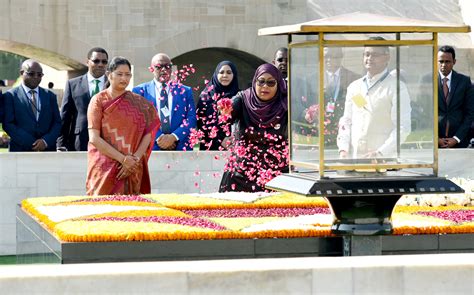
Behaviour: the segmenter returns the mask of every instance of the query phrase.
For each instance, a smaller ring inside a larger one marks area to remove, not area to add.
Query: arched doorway
[[[236,64],[238,72],[239,85],[241,89],[245,89],[250,86],[254,74],[257,67],[266,61],[251,54],[231,48],[226,48],[212,47],[191,51],[176,57],[172,59],[172,62],[180,68],[184,65],[192,64],[196,71],[193,75],[189,76],[184,83],[185,84],[192,87],[195,101],[197,101],[204,86],[204,81],[205,79],[209,80],[211,77],[218,63],[224,60],[229,60]]]

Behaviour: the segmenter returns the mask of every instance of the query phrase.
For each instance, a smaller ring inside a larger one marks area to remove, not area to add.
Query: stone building
[[[205,78],[209,78],[218,62],[224,59],[232,60],[238,65],[241,88],[247,87],[255,68],[265,61],[271,61],[276,48],[286,45],[286,37],[257,37],[257,29],[264,27],[297,23],[357,11],[430,20],[469,24],[469,19],[463,19],[463,11],[469,10],[469,1],[442,0],[403,0],[399,1],[383,0],[378,1],[322,0],[218,0],[211,1],[199,0],[103,0],[99,1],[85,0],[81,1],[65,0],[0,0],[0,50],[39,60],[42,63],[58,70],[67,71],[69,78],[84,73],[86,53],[91,47],[98,46],[106,48],[111,56],[121,55],[130,59],[134,66],[134,85],[152,79],[148,69],[151,57],[158,52],[167,52],[178,67],[192,64],[197,71],[184,83],[202,89]],[[452,44],[458,48],[458,63],[456,67],[459,71],[470,73],[471,48],[472,44],[469,35],[454,35],[440,35],[440,44]]]

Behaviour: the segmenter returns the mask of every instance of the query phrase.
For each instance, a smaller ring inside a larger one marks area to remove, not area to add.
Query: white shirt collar
[[[87,74],[88,83],[91,84],[91,83],[94,84],[93,82],[94,80],[98,80],[100,81],[99,85],[104,85],[105,81],[105,75],[100,76],[102,77],[97,78],[93,77],[88,71]]]
[[[36,94],[39,95],[39,87],[37,87],[34,89],[32,89],[28,87],[23,83],[21,83],[22,86],[24,90],[28,95],[29,97],[30,95],[30,90],[32,90],[36,91]]]
[[[452,71],[446,76],[444,76],[440,71],[439,74],[441,78],[442,81],[444,78],[448,78],[448,82],[451,82],[451,79],[453,71]]]
[[[338,77],[340,74],[341,68],[339,67],[336,71],[332,73],[328,71],[326,71],[326,72],[328,76],[329,77],[333,77],[331,76]]]
[[[380,78],[388,72],[388,70],[386,67],[384,70],[379,73],[375,75],[370,78],[369,77],[367,73],[365,77],[364,76],[364,80],[368,82],[366,83],[370,86],[377,82]]]
[[[156,88],[161,91],[162,85],[163,83],[158,81],[155,79],[153,79]],[[166,90],[169,91],[170,86],[169,82],[170,84],[169,80],[168,82],[165,82],[166,86]]]

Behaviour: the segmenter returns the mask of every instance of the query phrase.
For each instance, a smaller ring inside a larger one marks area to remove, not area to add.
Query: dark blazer
[[[344,67],[340,67],[338,90],[334,89],[334,93],[325,93],[325,110],[336,92],[337,94],[334,112],[326,112],[326,121],[328,122],[325,128],[325,142],[326,146],[335,147],[338,130],[338,124],[340,119],[344,113],[345,102],[346,98],[347,88],[352,82],[360,78],[362,76],[351,71]],[[295,82],[299,84],[300,89],[292,90],[292,109],[291,111],[293,124],[295,120],[300,123],[302,123],[302,127],[297,125],[296,130],[304,135],[318,136],[318,130],[314,126],[308,127],[304,127],[306,126],[312,125],[305,120],[306,109],[319,102],[314,98],[318,97],[318,87],[315,83],[317,78],[314,76],[303,81],[296,77]],[[301,98],[306,96],[307,100]]]
[[[173,112],[171,116],[171,133],[175,134],[179,139],[176,146],[176,151],[190,150],[194,149],[189,142],[190,129],[196,128],[197,123],[195,107],[192,90],[191,88],[182,84],[176,84],[174,83],[170,85],[173,96],[172,105],[170,108]],[[154,80],[141,84],[133,88],[133,92],[142,96],[152,103],[158,111],[159,106],[157,106],[155,84]],[[159,146],[156,143],[156,139],[163,134],[161,127],[157,132],[153,149],[154,150],[160,150]]]
[[[469,142],[468,135],[470,127],[474,119],[474,93],[471,82],[470,77],[464,75],[456,72],[452,71],[450,90],[447,100],[445,99],[442,84],[441,77],[439,77],[438,82],[438,134],[440,138],[451,138],[455,136],[461,141],[456,147],[462,148],[467,147]]]
[[[354,81],[360,78],[361,76],[343,67],[340,68],[339,79],[340,79],[338,93],[336,101],[335,106],[334,112],[326,112],[326,122],[328,122],[325,128],[326,132],[325,137],[325,142],[326,146],[336,147],[337,143],[337,138],[339,122],[340,118],[343,117],[346,98],[347,89],[349,85]],[[325,94],[325,107],[326,109],[333,95],[329,94]]]
[[[29,99],[23,87],[21,85],[10,90],[4,94],[5,108],[5,113],[3,127],[11,139],[9,147],[9,151],[32,151],[32,145],[38,139],[44,139],[47,144],[47,151],[56,151],[56,141],[59,135],[61,125],[58,105],[56,96],[53,92],[39,87],[39,96],[41,108],[38,121],[36,119],[33,113]]]
[[[90,95],[89,88],[87,74],[68,80],[66,84],[61,109],[61,131],[57,143],[57,147],[66,147],[68,151],[87,151],[89,136],[88,138],[87,110],[91,98]]]
[[[3,123],[4,115],[4,101],[2,92],[0,89],[0,124]]]

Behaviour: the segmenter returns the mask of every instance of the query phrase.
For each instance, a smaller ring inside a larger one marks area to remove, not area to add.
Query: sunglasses
[[[25,72],[26,75],[31,77],[35,77],[35,76],[40,78],[44,76],[45,75],[41,72]]]
[[[98,64],[101,63],[105,65],[108,64],[108,60],[104,59],[93,59],[95,60],[91,60],[94,64]]]
[[[269,87],[274,87],[277,83],[277,81],[275,80],[270,80],[258,79],[256,82],[257,85],[261,87],[265,85],[267,85]]]
[[[164,68],[164,69],[168,70],[172,68],[173,64],[171,63],[167,64],[158,64],[154,65],[154,67],[156,70],[160,70]]]

